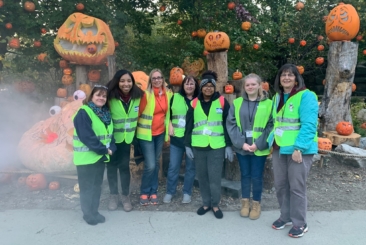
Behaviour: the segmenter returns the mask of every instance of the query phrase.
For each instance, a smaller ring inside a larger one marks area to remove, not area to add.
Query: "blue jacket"
[[[301,127],[299,133],[293,146],[280,147],[280,154],[292,154],[296,148],[302,151],[302,154],[318,154],[318,143],[314,142],[314,138],[317,132],[318,118],[318,110],[319,108],[317,99],[313,92],[308,90],[302,94],[302,97],[300,106],[299,111]],[[274,139],[274,131],[272,131],[268,138],[269,145],[272,146]],[[280,95],[276,94],[275,104],[273,109],[276,110],[278,106],[280,99]]]

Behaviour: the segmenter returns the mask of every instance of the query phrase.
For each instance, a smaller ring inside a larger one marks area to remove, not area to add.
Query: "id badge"
[[[134,108],[134,112],[138,112],[139,110],[139,106],[135,106]]]
[[[276,128],[275,133],[275,135],[282,137],[284,132],[282,129]]]
[[[247,139],[248,138],[252,138],[253,131],[247,131],[245,132],[246,134]]]
[[[206,135],[211,135],[212,131],[206,128],[203,129],[203,134]]]
[[[107,150],[110,146],[110,143],[107,143],[106,146]]]
[[[185,127],[186,123],[186,120],[184,119],[179,119],[178,124],[180,127]]]
[[[125,123],[125,128],[128,129],[130,128],[130,123]]]
[[[222,108],[216,108],[216,113],[218,114],[222,114],[223,112]]]

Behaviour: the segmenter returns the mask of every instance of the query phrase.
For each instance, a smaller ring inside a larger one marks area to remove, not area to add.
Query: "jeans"
[[[130,178],[130,151],[131,145],[124,142],[121,143],[116,143],[117,150],[111,157],[110,162],[106,164],[107,166],[107,177],[109,185],[110,193],[112,195],[118,195],[118,170],[119,172],[121,185],[122,195],[129,196]]]
[[[252,188],[253,200],[260,202],[261,200],[263,184],[263,172],[265,163],[267,156],[243,155],[236,153],[238,159],[241,172],[241,180],[242,198],[250,198],[250,192]]]
[[[158,185],[158,176],[159,170],[160,158],[162,151],[165,136],[165,132],[161,134],[156,136],[152,136],[152,140],[150,141],[138,139],[144,158],[144,167],[141,184],[141,189],[139,193],[149,195],[157,193]]]
[[[185,153],[185,148],[181,148],[174,145],[170,144],[170,161],[168,170],[167,181],[167,194],[175,195],[179,176],[180,168],[182,161],[184,151]],[[184,181],[183,194],[192,195],[192,189],[195,177],[195,166],[193,160],[186,156],[185,159],[186,169],[184,177]]]

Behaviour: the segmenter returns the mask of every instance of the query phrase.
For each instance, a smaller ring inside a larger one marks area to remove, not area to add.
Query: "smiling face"
[[[131,78],[129,74],[125,74],[122,76],[121,77],[119,81],[119,88],[122,92],[122,93],[126,95],[129,94],[129,93],[133,86],[133,83]]]
[[[281,84],[283,88],[285,93],[289,93],[294,88],[296,81],[296,76],[290,71],[283,71],[280,76],[280,84]]]
[[[100,90],[94,93],[91,101],[98,107],[100,108],[104,106],[107,100],[107,91],[103,90]]]
[[[206,84],[202,87],[202,92],[204,97],[207,98],[211,97],[214,93],[215,92],[215,88],[213,84],[210,82]]]
[[[195,83],[196,82],[192,79],[188,80],[184,83],[184,89],[186,96],[191,97],[189,96],[193,96],[196,86]]]
[[[157,88],[162,88],[163,84],[163,77],[161,73],[159,72],[154,72],[151,77],[151,79],[152,87]]]
[[[244,85],[244,89],[248,96],[248,97],[253,98],[257,98],[258,96],[258,92],[260,85],[256,79],[254,78],[249,78],[245,80]]]

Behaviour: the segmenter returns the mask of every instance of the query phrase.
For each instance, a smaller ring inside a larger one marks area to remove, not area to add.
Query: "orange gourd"
[[[177,23],[179,25],[183,24],[182,23],[182,20],[178,20]]]
[[[318,140],[318,149],[321,150],[331,150],[332,148],[332,142],[331,140],[327,138],[323,138],[319,137]]]
[[[323,51],[324,50],[324,46],[322,45],[318,45],[317,50],[319,51]]]
[[[225,93],[228,94],[233,94],[234,92],[234,86],[228,83],[227,83],[224,88]]]
[[[243,76],[241,72],[237,70],[233,73],[232,77],[234,81],[235,80],[240,80]]]
[[[204,42],[205,49],[209,52],[217,52],[221,51],[228,50],[230,46],[230,40],[229,36],[226,33],[222,32],[217,31],[213,32],[209,32],[205,37]]]
[[[100,70],[91,70],[87,73],[89,74],[87,75],[90,82],[98,82],[100,80],[101,74]]]
[[[6,23],[5,26],[5,28],[10,30],[11,28],[12,30],[12,24],[10,23]]]
[[[259,49],[259,45],[258,44],[254,44],[253,47],[253,49],[258,50]]]
[[[347,136],[352,134],[354,130],[353,126],[350,122],[342,121],[338,123],[336,127],[336,130],[338,134]]]
[[[57,97],[64,98],[68,97],[67,96],[67,90],[64,88],[60,88],[58,89],[56,95],[57,93]]]
[[[237,44],[236,43],[234,48],[236,51],[240,51],[242,49],[241,45]]]
[[[29,190],[33,191],[45,189],[47,186],[47,182],[45,176],[42,174],[32,174],[28,176],[26,180],[26,184]]]
[[[228,8],[229,10],[233,10],[235,7],[236,6],[234,2],[229,2],[228,4]]]
[[[198,35],[197,31],[193,31],[191,34],[192,37],[196,37]]]
[[[41,47],[41,42],[36,40],[35,42],[34,40],[33,46],[39,48],[37,47]]]
[[[306,46],[306,41],[305,40],[301,40],[300,42],[300,46]]]
[[[58,190],[60,187],[60,183],[57,181],[53,181],[49,183],[49,188],[48,186],[49,190]]]
[[[250,30],[251,27],[251,23],[247,21],[243,22],[242,22],[241,26],[242,30],[245,30],[246,31]]]
[[[197,31],[197,36],[200,38],[204,38],[206,35],[207,34],[205,30],[204,29],[200,29],[198,30]]]
[[[317,57],[315,61],[316,64],[318,65],[322,65],[324,62],[324,58],[322,57]]]
[[[84,4],[80,3],[79,2],[76,6],[76,9],[79,11],[83,11],[84,9]]]
[[[44,62],[46,60],[47,54],[45,53],[41,53],[37,56],[37,60],[41,62]]]
[[[184,72],[180,67],[173,67],[170,72],[170,76],[169,80],[171,85],[178,85],[178,86],[182,84]]]

